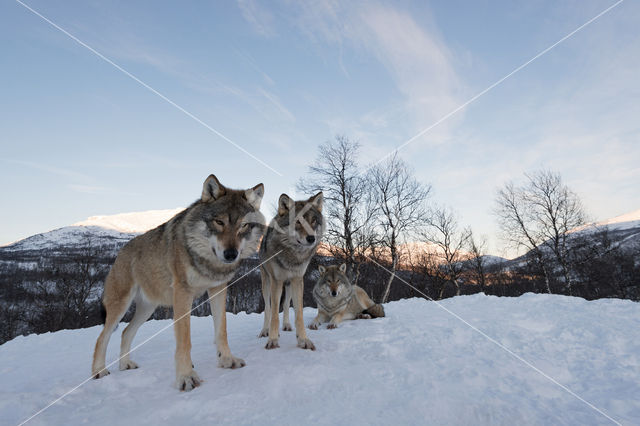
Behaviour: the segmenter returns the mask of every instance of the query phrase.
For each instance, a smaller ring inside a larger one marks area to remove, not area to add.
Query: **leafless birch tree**
[[[300,180],[297,185],[298,189],[307,193],[324,192],[325,206],[325,216],[327,220],[326,240],[332,255],[344,259],[352,276],[357,280],[356,267],[363,258],[364,252],[373,241],[371,221],[374,210],[367,179],[359,174],[358,160],[360,145],[344,136],[338,135],[335,140],[326,142],[319,147],[318,154],[314,162],[308,169],[309,176]]]
[[[585,214],[578,196],[563,183],[560,175],[550,171],[542,170],[526,175],[527,181],[523,186],[515,186],[511,181],[498,191],[495,210],[504,238],[518,248],[525,248],[531,255],[543,276],[547,291],[551,292],[550,281],[555,262],[560,268],[566,291],[571,295],[572,285],[568,252],[568,241],[571,230],[585,222]]]
[[[431,213],[428,222],[428,226],[423,234],[425,241],[431,244],[436,251],[436,256],[440,259],[438,269],[444,272],[444,284],[449,283],[453,284],[456,289],[456,296],[460,294],[460,289],[459,280],[461,275],[465,268],[465,262],[468,257],[465,250],[468,246],[471,233],[469,228],[461,229],[457,218],[455,214],[450,208],[440,207],[435,207]],[[440,288],[439,299],[442,299],[445,285]]]
[[[475,235],[470,230],[468,240],[468,245],[470,268],[472,274],[481,291],[484,292],[487,284],[487,270],[485,258],[487,242],[485,238],[477,239]]]
[[[391,274],[387,282],[381,302],[385,303],[388,298],[392,282],[395,276],[400,256],[399,248],[400,244],[406,242],[408,237],[417,235],[419,230],[424,224],[428,217],[426,203],[431,190],[431,186],[418,181],[414,176],[408,165],[398,157],[396,153],[384,162],[375,166],[368,171],[368,177],[375,202],[375,222],[379,231],[381,244],[389,251],[391,263]]]

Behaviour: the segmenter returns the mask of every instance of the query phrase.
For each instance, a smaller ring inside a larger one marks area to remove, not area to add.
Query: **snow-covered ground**
[[[122,372],[112,367],[112,374],[100,380],[91,380],[33,419],[30,424],[89,424],[93,426],[117,424],[461,424],[569,424],[576,425],[609,424],[613,422],[436,305],[420,298],[386,304],[387,318],[344,322],[337,330],[307,331],[319,350],[313,352],[296,348],[294,333],[282,332],[280,349],[265,351],[265,340],[256,337],[262,325],[262,315],[228,314],[229,341],[234,354],[245,359],[248,366],[237,370],[217,369],[211,318],[192,318],[192,357],[203,384],[192,392],[182,393],[172,387],[174,338],[170,328],[134,352],[132,357],[142,368]],[[443,300],[442,304],[622,424],[640,424],[640,305],[629,301],[605,299],[593,301],[561,296],[527,294],[518,298],[501,298],[476,295]],[[20,337],[0,346],[0,424],[17,424],[86,379],[89,374],[91,355],[100,327]],[[134,346],[168,325],[170,321],[149,321],[139,330]],[[122,324],[111,340],[107,360],[116,360]],[[307,307],[304,317],[309,324],[316,310]]]

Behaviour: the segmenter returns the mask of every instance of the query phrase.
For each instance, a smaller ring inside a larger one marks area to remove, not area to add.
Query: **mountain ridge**
[[[178,208],[122,213],[111,215],[96,215],[71,225],[36,234],[8,244],[0,246],[0,250],[10,251],[51,249],[58,245],[67,245],[76,246],[88,238],[99,241],[117,241],[126,242],[135,236],[154,228],[167,221],[184,209],[182,206]],[[611,218],[586,224],[573,230],[572,233],[595,232],[605,226],[611,231],[626,234],[625,238],[632,236],[634,240],[636,235],[640,235],[640,209]],[[631,232],[637,228],[639,233]],[[496,258],[501,256],[487,255]]]

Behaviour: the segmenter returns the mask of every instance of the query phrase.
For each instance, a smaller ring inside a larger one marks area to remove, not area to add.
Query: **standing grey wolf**
[[[324,222],[322,214],[323,194],[320,192],[307,200],[295,201],[285,194],[280,195],[277,214],[270,223],[259,250],[260,258],[263,263],[261,267],[262,291],[265,304],[263,327],[259,337],[269,337],[265,349],[273,349],[279,347],[279,306],[283,287],[287,282],[283,316],[284,330],[292,330],[288,319],[289,303],[293,299],[297,342],[299,348],[315,350],[314,344],[307,338],[303,317],[303,277],[310,261],[317,249],[324,229]]]
[[[176,385],[181,390],[188,391],[200,385],[200,379],[194,370],[191,359],[190,316],[193,299],[208,290],[214,323],[215,339],[219,367],[228,368],[244,367],[245,362],[231,354],[228,344],[226,326],[226,285],[235,273],[240,260],[255,252],[264,230],[264,217],[259,210],[264,191],[263,183],[244,191],[225,188],[213,174],[204,181],[201,198],[167,222],[133,239],[121,249],[106,279],[102,302],[106,311],[105,325],[96,343],[91,373],[96,380],[110,373],[105,367],[105,355],[110,336],[134,299],[136,304],[136,311],[131,321],[122,333],[120,371],[139,367],[129,357],[131,343],[138,329],[150,316],[158,305],[172,306],[174,310]]]
[[[384,309],[381,305],[375,304],[363,289],[356,285],[352,285],[346,274],[346,263],[339,266],[317,267],[321,275],[313,288],[313,295],[318,307],[318,314],[308,328],[317,330],[321,323],[329,321],[327,328],[332,329],[336,328],[341,321],[359,318],[373,318],[385,316]]]

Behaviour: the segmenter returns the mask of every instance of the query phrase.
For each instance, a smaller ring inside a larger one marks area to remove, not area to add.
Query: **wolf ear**
[[[342,263],[339,267],[339,271],[343,273],[346,273],[346,269],[347,267],[346,263]]]
[[[279,198],[278,205],[278,215],[281,216],[285,215],[289,212],[288,211],[294,208],[294,203],[289,196],[283,193]]]
[[[226,193],[226,189],[213,174],[208,176],[203,185],[203,189],[201,199],[204,202],[206,202],[218,199]]]
[[[318,272],[319,270],[320,274],[324,274],[326,272],[326,268],[324,266],[320,265],[318,267]]]
[[[309,202],[321,212],[323,207],[323,193],[322,191],[308,199],[308,203]]]
[[[261,183],[250,189],[244,190],[244,196],[247,201],[257,210],[259,210],[260,206],[264,193],[264,185]]]

